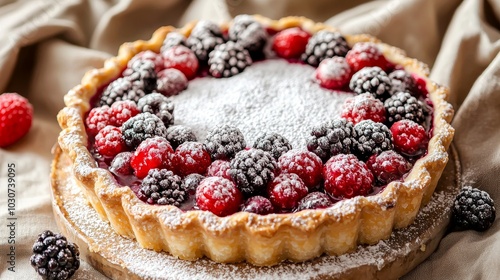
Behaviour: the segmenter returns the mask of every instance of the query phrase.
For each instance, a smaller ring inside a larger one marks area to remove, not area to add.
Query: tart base
[[[449,161],[429,203],[421,209],[414,222],[406,228],[394,230],[389,239],[381,241],[374,245],[358,247],[356,251],[339,256],[322,256],[303,263],[284,262],[272,267],[257,267],[247,263],[227,264],[216,263],[205,258],[193,262],[178,259],[165,252],[158,252],[142,248],[137,242],[118,235],[107,222],[103,221],[97,213],[89,204],[72,175],[72,167],[70,158],[57,146],[54,152],[55,156],[52,166],[51,180],[52,184],[53,211],[60,231],[80,247],[81,256],[96,269],[112,279],[269,279],[387,279],[396,279],[407,273],[424,260],[435,250],[448,227],[452,202],[460,188],[461,171],[458,157],[453,145],[449,151]]]

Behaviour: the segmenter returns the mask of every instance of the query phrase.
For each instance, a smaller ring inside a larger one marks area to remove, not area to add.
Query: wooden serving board
[[[451,207],[454,198],[459,191],[461,174],[459,161],[455,149],[450,147],[450,160],[442,176],[435,193],[428,205],[421,210],[414,223],[407,228],[394,231],[389,239],[370,246],[359,246],[355,252],[336,257],[324,255],[306,263],[295,263],[285,262],[272,267],[256,267],[246,263],[230,264],[217,264],[205,258],[194,262],[179,260],[166,253],[160,253],[141,248],[135,241],[122,237],[115,233],[107,222],[101,220],[93,208],[89,205],[79,187],[71,176],[71,163],[65,154],[57,147],[52,172],[53,211],[60,231],[80,247],[81,256],[96,269],[111,279],[277,279],[396,279],[407,273],[424,260],[435,250],[448,227]]]

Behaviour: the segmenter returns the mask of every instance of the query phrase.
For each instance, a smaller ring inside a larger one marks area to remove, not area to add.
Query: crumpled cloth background
[[[36,274],[29,264],[30,249],[36,235],[46,229],[57,230],[52,213],[49,187],[50,179],[51,148],[57,140],[59,129],[55,116],[63,106],[63,95],[80,81],[85,72],[96,67],[101,67],[105,59],[116,54],[119,46],[123,42],[149,38],[155,29],[163,25],[181,26],[194,19],[208,19],[221,22],[241,13],[260,14],[276,19],[288,15],[301,15],[338,27],[344,33],[368,33],[407,51],[408,56],[417,58],[431,66],[433,80],[450,87],[452,103],[456,111],[453,125],[456,129],[455,140],[463,167],[463,182],[488,191],[500,206],[499,176],[500,163],[500,0],[394,0],[390,1],[342,0],[289,1],[253,0],[164,0],[91,0],[0,0],[0,92],[18,92],[29,99],[35,110],[34,124],[29,134],[17,143],[5,149],[0,149],[0,260],[0,279],[36,279]],[[437,251],[428,259],[402,279],[500,279],[500,224],[497,220],[491,229],[483,233],[470,231],[449,233],[442,241]],[[7,163],[16,163],[17,196],[16,273],[8,272],[5,254],[10,246],[7,242]],[[75,274],[75,279],[105,279],[102,275],[84,262],[82,268]]]

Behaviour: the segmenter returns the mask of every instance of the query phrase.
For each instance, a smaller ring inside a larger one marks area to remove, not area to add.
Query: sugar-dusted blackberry
[[[170,143],[175,150],[180,144],[190,141],[193,142],[197,141],[196,135],[194,133],[192,129],[186,126],[180,125],[176,125],[168,127],[167,131],[166,138]]]
[[[327,194],[320,192],[311,192],[304,197],[300,200],[297,207],[295,211],[297,212],[308,209],[322,209],[330,207],[333,203],[329,196]]]
[[[267,132],[260,135],[255,141],[253,147],[259,149],[269,152],[276,160],[283,154],[292,149],[291,145],[287,139],[281,135],[276,133],[267,133]]]
[[[237,74],[242,72],[246,67],[252,64],[252,60],[247,50],[237,43],[230,41],[216,46],[214,50],[209,54],[209,58],[208,62],[210,75],[217,78],[225,77],[229,77]]]
[[[194,195],[196,192],[196,190],[202,180],[205,179],[205,176],[196,173],[192,173],[184,177],[183,182],[186,192],[190,195]]]
[[[234,19],[229,29],[228,33],[230,41],[238,42],[242,47],[246,49],[251,53],[256,53],[262,51],[266,43],[267,39],[267,33],[261,23],[255,20],[253,16],[247,15],[237,15]]]
[[[307,63],[315,67],[319,65],[321,61],[327,58],[331,58],[337,56],[345,57],[348,51],[349,51],[349,47],[344,37],[340,33],[326,30],[321,30],[315,34],[310,38],[305,51],[302,55],[302,60]]]
[[[128,68],[124,70],[123,75],[124,77],[128,77],[134,81],[142,81],[144,84],[144,89],[147,93],[151,92],[156,89],[157,75],[156,69],[156,65],[154,61],[146,59],[136,59],[131,62]]]
[[[392,134],[388,127],[382,123],[373,122],[372,120],[363,120],[354,126],[356,133],[356,143],[354,146],[354,151],[360,159],[366,159],[373,154],[378,154],[384,151],[393,149]]]
[[[210,153],[212,160],[223,159],[230,159],[234,157],[236,153],[242,150],[246,147],[246,142],[243,135],[239,129],[233,126],[227,125],[220,125],[211,130],[208,134],[204,142],[207,151]]]
[[[391,92],[391,81],[385,72],[380,67],[376,66],[374,67],[366,67],[360,70],[353,75],[350,81],[349,86],[351,90],[357,94],[370,93],[375,97],[380,99],[384,99],[389,97]]]
[[[99,104],[102,106],[106,105],[111,106],[115,101],[130,100],[136,102],[147,93],[146,89],[146,85],[144,81],[138,80],[134,80],[129,77],[123,77],[115,80],[108,85],[103,92]]]
[[[353,124],[345,119],[338,118],[336,119],[329,120],[313,127],[310,135],[307,139],[307,149],[320,157],[324,161],[335,155],[342,153],[346,154],[351,153],[355,144],[356,133]]]
[[[391,124],[398,121],[406,119],[411,120],[421,125],[425,120],[424,104],[414,96],[407,92],[399,92],[388,98],[384,103],[384,107],[386,108],[387,116],[387,121]]]
[[[277,168],[277,163],[270,153],[257,149],[251,149],[238,152],[232,160],[231,159],[229,174],[243,194],[248,196],[260,194],[266,189],[267,184],[273,180],[275,176],[274,172]]]
[[[146,202],[150,204],[169,205],[178,206],[187,199],[187,194],[182,180],[180,176],[176,175],[171,171],[166,169],[151,169],[143,180],[141,184],[140,192],[147,198]]]
[[[171,126],[174,122],[174,118],[173,114],[174,108],[174,104],[171,99],[157,92],[152,93],[147,95],[138,100],[138,107],[143,113],[147,112],[155,115],[161,119],[166,127]]]
[[[454,223],[459,229],[472,229],[478,231],[484,231],[491,227],[491,226],[495,220],[496,215],[496,211],[493,200],[488,193],[482,190],[468,186],[464,186],[456,198],[452,210],[452,215]]]
[[[185,40],[186,40],[185,36],[183,34],[176,32],[171,32],[169,33],[168,33],[162,44],[161,51],[162,53],[166,51],[168,49],[175,46],[179,46],[180,45],[185,46],[186,44]]]
[[[135,149],[142,141],[155,136],[166,137],[167,130],[162,120],[155,115],[148,112],[144,112],[146,113],[141,113],[131,118],[123,124],[121,128],[123,137],[128,148]]]
[[[186,41],[186,45],[192,50],[200,61],[208,61],[208,54],[214,49],[216,45],[222,44],[224,41],[222,33],[218,25],[210,21],[204,20],[200,20],[195,26]]]
[[[44,279],[64,280],[70,278],[80,266],[79,249],[77,245],[68,241],[62,234],[54,234],[51,230],[46,230],[39,235],[32,248],[33,254],[30,259],[31,264],[40,276]]]
[[[408,92],[412,94],[412,95],[416,95],[417,89],[416,81],[415,80],[412,75],[404,70],[395,70],[389,74],[389,78],[391,79],[392,88],[390,93],[394,94],[398,92]]]

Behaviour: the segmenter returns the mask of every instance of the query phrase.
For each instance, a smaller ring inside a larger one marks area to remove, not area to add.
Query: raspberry
[[[244,48],[248,50],[252,54],[262,51],[267,41],[267,34],[263,26],[258,22],[251,16],[247,15],[239,15],[234,18],[232,23],[229,28],[228,33],[230,40],[238,43]]]
[[[148,174],[149,170],[157,168],[164,169],[168,169],[172,167],[172,164],[174,152],[172,148],[167,140],[161,137],[152,137],[154,138],[149,138],[144,141],[137,147],[131,160],[130,164],[134,170],[134,174],[140,179],[144,178]]]
[[[282,136],[276,133],[262,133],[255,141],[253,147],[265,151],[269,152],[276,160],[283,154],[292,149],[292,147],[288,140]]]
[[[211,212],[218,216],[226,216],[234,213],[239,210],[242,199],[241,193],[234,183],[222,177],[209,177],[201,181],[196,191],[196,202],[200,210],[210,211]]]
[[[308,194],[303,198],[299,201],[298,207],[296,208],[296,212],[297,212],[308,209],[322,209],[330,207],[333,203],[327,194],[320,192],[313,192]]]
[[[346,58],[347,62],[351,67],[354,73],[363,68],[368,67],[372,67],[377,66],[386,71],[387,71],[390,65],[377,45],[377,44],[370,42],[360,42],[353,45],[352,49],[347,53]]]
[[[159,54],[149,50],[147,50],[137,54],[128,62],[127,67],[132,69],[132,65],[138,60],[140,61],[144,60],[148,60],[153,62],[155,66],[154,68],[156,72],[161,72],[164,68],[164,62],[162,56]]]
[[[114,103],[118,101],[125,100],[130,100],[136,102],[147,93],[146,89],[146,85],[144,81],[138,80],[132,80],[130,76],[119,78],[112,82],[105,88],[99,101],[99,104],[102,106],[106,105],[110,106]]]
[[[129,62],[129,68],[125,69],[123,73],[123,76],[130,79],[134,81],[142,81],[144,85],[144,89],[146,93],[152,92],[156,89],[157,75],[155,68],[156,66],[154,61],[150,60],[145,60],[137,59]]]
[[[185,142],[176,149],[174,156],[174,160],[177,171],[179,175],[184,176],[188,175],[193,173],[204,174],[208,167],[210,166],[211,162],[210,154],[205,150],[203,144],[196,142]]]
[[[312,189],[319,184],[322,178],[322,162],[320,158],[315,154],[309,151],[291,150],[280,157],[278,161],[279,170],[283,173],[292,173],[298,175],[304,183],[309,189]]]
[[[324,161],[328,160],[332,156],[341,153],[350,153],[356,143],[355,142],[356,133],[352,123],[344,119],[334,119],[332,120],[326,121],[312,128],[311,134],[307,139],[307,149],[320,157]]]
[[[228,172],[231,168],[230,163],[229,161],[221,160],[216,160],[211,163],[211,164],[207,169],[207,176],[210,177],[221,177],[225,178],[229,180],[233,180],[232,179]]]
[[[456,197],[452,210],[452,218],[455,225],[460,229],[472,229],[478,231],[484,231],[491,227],[495,220],[496,215],[496,211],[493,200],[487,192],[469,186],[465,186]]]
[[[146,112],[137,115],[131,118],[123,124],[121,128],[124,140],[127,146],[132,149],[138,146],[142,142],[147,139],[157,136],[162,137],[166,137],[166,128],[164,124],[160,118],[150,113]]]
[[[195,54],[188,48],[180,45],[169,48],[162,53],[165,68],[173,68],[178,70],[182,72],[189,80],[195,77],[198,69],[199,63],[197,58]]]
[[[319,83],[323,87],[329,89],[340,89],[349,83],[351,76],[351,70],[350,66],[346,62],[345,58],[336,56],[332,58],[325,58],[319,65],[315,72],[315,78]]]
[[[392,134],[387,126],[381,123],[377,123],[370,120],[364,120],[355,125],[354,128],[356,132],[356,144],[354,147],[355,152],[361,159],[365,159],[374,154],[378,154],[384,151],[393,149],[392,138]]]
[[[325,180],[324,187],[326,192],[331,195],[338,198],[351,198],[360,195],[367,195],[372,188],[373,175],[364,162],[360,161],[353,154],[341,154],[331,158],[325,165],[323,169],[323,175]]]
[[[187,194],[181,177],[166,169],[151,169],[143,180],[140,189],[141,197],[146,197],[146,202],[150,204],[169,205],[173,205],[179,207],[181,203],[187,199]]]
[[[173,68],[163,70],[158,73],[157,86],[157,90],[161,93],[166,96],[173,96],[178,94],[182,91],[188,87],[188,81],[185,75],[180,71]]]
[[[262,215],[266,215],[274,212],[274,208],[270,200],[262,196],[253,196],[255,197],[251,197],[246,201],[241,210],[243,212],[248,212]]]
[[[392,88],[390,93],[394,94],[398,92],[408,92],[412,94],[412,95],[416,95],[417,91],[417,87],[416,82],[412,75],[409,73],[403,70],[395,70],[389,74],[389,78],[391,79]]]
[[[231,168],[228,173],[237,185],[244,195],[256,195],[263,192],[268,183],[273,180],[275,175],[274,173],[277,167],[277,164],[274,158],[267,152],[257,149],[250,149],[248,150],[244,150],[237,153],[230,163]]]
[[[220,27],[214,23],[210,21],[205,20],[201,20],[196,24],[187,40],[186,39],[186,44],[195,54],[199,60],[206,62],[208,59],[208,54],[214,49],[216,45],[221,45],[224,41]]]
[[[126,146],[124,141],[122,135],[120,128],[109,125],[99,131],[95,138],[95,146],[97,150],[100,154],[104,156],[113,157],[119,153],[126,150]]]
[[[384,99],[390,96],[391,88],[391,81],[385,72],[379,67],[375,66],[376,67],[367,67],[360,70],[353,75],[350,81],[349,86],[350,89],[357,94],[370,93],[376,98]]]
[[[427,96],[428,95],[428,91],[426,85],[426,80],[423,78],[415,74],[411,74],[412,77],[415,82],[415,90],[414,94],[417,96],[419,95],[423,96]]]
[[[401,179],[404,174],[411,170],[412,166],[404,157],[397,153],[393,151],[385,151],[377,155],[373,155],[368,159],[366,163],[368,167],[372,172],[379,183],[382,185],[388,184],[392,181]]]
[[[419,100],[407,92],[398,92],[387,99],[384,103],[386,109],[387,115],[387,121],[391,124],[396,122],[400,120],[408,119],[420,124],[424,122],[425,120],[424,104]]]
[[[110,108],[110,117],[109,124],[119,127],[128,120],[133,117],[140,113],[140,111],[137,106],[135,102],[128,100],[124,101],[118,101],[112,104]]]
[[[242,72],[245,68],[252,64],[252,60],[247,50],[237,43],[230,41],[226,43],[216,46],[214,50],[209,54],[209,58],[208,62],[210,75],[217,78],[225,77],[229,77],[237,74]]]
[[[118,176],[126,176],[131,175],[133,174],[133,170],[130,164],[133,154],[132,152],[122,152],[118,154],[117,154],[112,161],[110,166],[109,169],[112,173]]]
[[[197,141],[197,139],[192,129],[186,126],[180,125],[175,125],[168,128],[166,138],[170,143],[175,150],[180,144],[190,141],[193,142]]]
[[[290,28],[283,30],[276,34],[274,39],[272,48],[276,54],[280,57],[288,59],[295,58],[299,58],[304,51],[311,35],[308,33],[297,27],[293,28]]]
[[[379,122],[383,123],[386,119],[386,113],[385,108],[383,102],[375,98],[369,93],[365,93],[346,99],[343,105],[341,117],[346,119],[354,124],[356,124],[364,120],[371,120],[375,122]]]
[[[390,129],[393,136],[393,141],[395,149],[399,152],[408,155],[416,155],[420,154],[425,151],[428,142],[428,138],[424,127],[410,120],[402,120],[393,124]]]
[[[14,143],[28,133],[29,130],[32,124],[33,112],[33,108],[27,99],[15,93],[5,93],[0,96],[0,147],[5,147]]]
[[[189,196],[190,195],[195,195],[196,191],[197,188],[202,180],[206,178],[205,177],[199,174],[193,173],[184,177],[183,182],[185,189]]]
[[[106,126],[111,124],[112,116],[111,110],[109,106],[103,106],[101,107],[96,107],[91,110],[88,115],[85,122],[88,134],[93,137],[102,129]]]
[[[289,210],[295,208],[298,204],[301,199],[306,196],[308,192],[308,188],[304,184],[300,178],[300,177],[295,174],[292,173],[288,174],[282,174],[276,177],[270,184],[268,188],[268,195],[271,202],[276,208],[281,209]]]
[[[212,160],[223,159],[229,159],[233,158],[236,153],[242,150],[246,147],[246,143],[243,135],[239,129],[235,127],[227,125],[222,125],[216,127],[210,131],[206,137],[204,144],[207,151],[211,154]]]
[[[157,116],[163,123],[167,127],[171,126],[174,122],[174,118],[173,113],[174,109],[174,105],[171,99],[159,93],[154,92],[147,95],[138,100],[137,107],[144,113],[150,113]]]
[[[349,49],[349,47],[344,37],[339,33],[326,30],[321,30],[312,36],[308,43],[307,43],[305,52],[303,53],[301,57],[303,61],[312,66],[317,67],[320,63],[322,61],[327,58],[331,58],[337,56],[345,57]]]
[[[186,45],[185,40],[185,36],[177,32],[169,32],[163,42],[161,49],[161,53],[165,52],[169,49],[175,46],[180,46],[178,45],[184,46]]]

